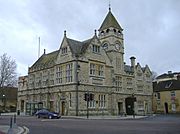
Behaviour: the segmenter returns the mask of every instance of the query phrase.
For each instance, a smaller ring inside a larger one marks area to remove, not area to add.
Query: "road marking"
[[[64,120],[72,120],[81,121],[82,119],[64,119],[60,118],[62,119],[43,119],[40,121],[45,122],[57,121]],[[83,119],[83,120],[84,120],[85,119]]]
[[[45,122],[48,121],[56,121],[60,119],[42,119],[41,121]]]

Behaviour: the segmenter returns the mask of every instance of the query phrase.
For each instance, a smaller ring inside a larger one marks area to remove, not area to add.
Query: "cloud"
[[[99,0],[78,0],[74,1],[66,0],[67,1],[59,0],[60,1],[54,0],[49,1],[39,0],[8,0],[4,1],[0,1],[0,42],[1,48],[0,55],[6,53],[15,59],[19,65],[17,70],[21,74],[27,74],[27,70],[26,67],[31,65],[36,61],[38,54],[38,37],[41,37],[41,53],[42,55],[44,47],[48,53],[49,52],[59,49],[63,36],[64,29],[65,31],[66,29],[68,37],[78,40],[85,40],[92,37],[94,34],[94,30],[99,28],[104,19],[107,14],[109,1]],[[129,57],[133,55],[137,58],[137,62],[144,66],[144,65],[148,64],[152,70],[158,73],[163,73],[169,70],[176,71],[180,68],[180,60],[176,57],[180,57],[179,49],[180,27],[180,1],[176,0],[165,0],[167,1],[159,0],[160,1],[154,0],[150,1],[142,0],[113,0],[111,3],[111,8],[114,15],[123,28],[124,30],[125,54],[125,59],[128,64],[129,62]]]

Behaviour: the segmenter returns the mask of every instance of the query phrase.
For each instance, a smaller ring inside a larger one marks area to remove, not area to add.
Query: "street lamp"
[[[3,102],[4,112],[6,107],[5,104],[6,106],[5,101],[5,94],[3,94]]]
[[[78,98],[79,100],[78,91],[78,87],[80,83],[79,84],[79,79],[80,65],[78,63],[78,56],[76,56],[76,60],[75,69],[76,75],[75,73],[76,77],[75,75],[76,89],[75,88],[76,92],[76,116],[78,116],[79,110],[79,103],[78,105],[79,101]]]
[[[134,92],[132,95],[133,107],[133,118],[135,118],[135,108],[134,104],[136,100],[136,97],[134,97]]]

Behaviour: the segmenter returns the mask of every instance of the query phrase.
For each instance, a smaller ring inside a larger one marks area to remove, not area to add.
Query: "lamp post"
[[[5,98],[6,100],[5,96],[6,98],[5,94],[1,95],[3,96],[3,106],[4,112],[6,108],[6,105],[5,102],[6,104],[5,100],[6,102]]]
[[[79,103],[78,105],[79,101],[78,98],[79,100],[78,91],[79,81],[79,77],[80,65],[78,63],[78,56],[76,56],[75,69],[75,80],[76,84],[75,88],[76,94],[76,116],[78,116],[79,110]]]
[[[90,97],[89,90],[85,96],[85,98],[87,102],[87,120],[89,117],[89,103]]]
[[[136,100],[135,96],[134,98],[134,93],[132,94],[133,106],[133,118],[135,118],[135,108],[134,104]]]

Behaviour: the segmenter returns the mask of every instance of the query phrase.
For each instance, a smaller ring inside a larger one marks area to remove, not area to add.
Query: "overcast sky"
[[[57,50],[61,44],[65,29],[68,37],[78,40],[85,40],[91,38],[94,34],[94,30],[99,28],[108,12],[109,0],[0,0],[0,55],[7,53],[11,58],[16,60],[17,66],[18,75],[26,75],[28,71],[28,66],[30,66],[38,59],[38,37],[41,37],[41,55],[43,52],[45,48],[47,53]],[[180,72],[180,0],[110,0],[112,13],[124,30],[125,60],[126,64],[130,64],[129,58],[132,56],[136,56],[136,62],[139,62],[141,66],[149,65],[150,69],[160,74],[165,73],[170,70],[174,72]]]

